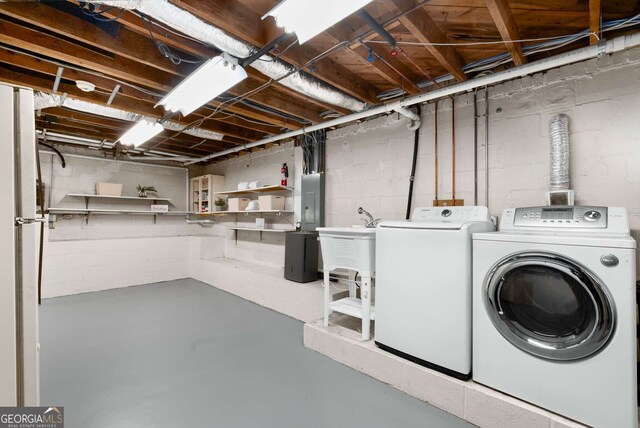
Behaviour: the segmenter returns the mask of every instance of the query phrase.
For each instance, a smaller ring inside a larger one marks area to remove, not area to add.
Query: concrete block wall
[[[629,211],[632,233],[637,240],[640,232],[640,199],[638,193],[640,174],[640,129],[636,115],[640,101],[640,49],[634,49],[514,80],[489,88],[489,173],[488,202],[484,181],[485,167],[484,90],[478,91],[478,200],[479,205],[487,204],[493,215],[500,215],[504,208],[546,204],[545,193],[549,187],[549,145],[548,122],[556,113],[566,113],[570,119],[570,173],[577,204],[627,207]],[[329,132],[327,145],[326,220],[328,226],[343,226],[361,222],[356,209],[361,206],[386,220],[405,218],[414,134],[406,128],[406,119],[393,114]],[[474,136],[473,93],[455,97],[455,158],[456,198],[462,198],[468,206],[474,204]],[[435,197],[435,105],[423,106],[419,153],[415,180],[413,206],[430,205]],[[438,103],[439,199],[452,198],[451,170],[451,100],[447,99]]]
[[[62,168],[61,164],[56,155],[41,153],[42,176],[45,186],[45,199],[47,207],[65,208],[85,208],[85,198],[67,196],[67,194],[95,194],[95,184],[99,182],[123,183],[123,196],[137,196],[137,184],[155,186],[158,191],[158,197],[171,198],[170,210],[182,211],[186,210],[187,184],[188,169],[95,158],[73,155],[65,155],[66,168]],[[159,236],[189,235],[197,230],[197,226],[190,226],[186,224],[184,217],[158,217],[155,225],[152,216],[120,215],[92,215],[87,225],[84,221],[84,217],[76,215],[66,217],[59,214],[54,229],[50,230],[49,236],[51,240],[102,239]],[[149,201],[129,201],[90,199],[89,204],[90,208],[105,209],[148,210],[153,201],[150,197]]]
[[[265,185],[280,185],[280,170],[282,163],[287,163],[289,168],[290,180],[289,186],[292,186],[293,181],[296,171],[295,158],[293,148],[293,143],[289,142],[284,144],[255,152],[245,155],[208,165],[205,174],[217,174],[225,176],[225,186],[227,190],[236,190],[238,183],[243,182],[259,180]]]
[[[190,237],[172,236],[174,237],[153,237],[143,238],[58,241],[48,241],[45,248],[45,256],[43,266],[43,275],[42,296],[45,298],[124,287],[191,277],[191,266],[193,254]]]

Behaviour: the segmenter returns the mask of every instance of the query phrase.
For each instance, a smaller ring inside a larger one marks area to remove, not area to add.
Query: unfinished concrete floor
[[[216,427],[456,427],[471,426],[466,422],[304,347],[302,341],[302,323],[194,280],[176,281],[44,300],[40,313],[41,355],[41,404],[65,406],[66,428]]]

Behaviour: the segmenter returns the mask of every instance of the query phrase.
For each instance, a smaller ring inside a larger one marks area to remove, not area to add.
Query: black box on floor
[[[286,234],[285,247],[285,264],[284,275],[285,279],[297,282],[305,283],[317,280],[318,276],[318,233],[314,231],[301,231],[299,232],[289,232]]]

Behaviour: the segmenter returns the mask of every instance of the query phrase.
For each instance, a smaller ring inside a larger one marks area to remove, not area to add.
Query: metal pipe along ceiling
[[[240,59],[248,58],[259,50],[258,49],[229,35],[222,30],[200,19],[191,13],[172,4],[166,0],[89,0],[90,3],[101,4],[129,10],[135,10],[206,44],[217,48]],[[278,82],[289,88],[321,101],[357,112],[364,110],[367,104],[334,88],[315,78],[303,72],[299,71],[293,66],[269,55],[265,55],[249,65],[272,79],[283,79]]]
[[[297,130],[265,138],[238,148],[229,149],[203,157],[191,163],[202,162],[250,148],[264,145],[270,143],[287,139],[310,132],[341,125],[381,114],[385,114],[406,107],[442,98],[510,80],[593,58],[603,54],[610,54],[635,47],[640,45],[640,33],[617,37],[604,43],[579,49],[519,66],[481,77],[413,96],[397,101],[381,105],[367,110],[317,124]]]
[[[156,122],[158,118],[153,118],[111,107],[105,106],[54,94],[49,94],[35,90],[34,95],[34,109],[39,110],[54,107],[61,106],[75,110],[106,117],[134,122],[144,119],[152,122]],[[166,121],[160,124],[166,129],[173,131],[181,131],[186,134],[202,138],[219,141],[223,139],[224,135],[216,132],[200,128],[188,128],[181,124],[170,121]]]

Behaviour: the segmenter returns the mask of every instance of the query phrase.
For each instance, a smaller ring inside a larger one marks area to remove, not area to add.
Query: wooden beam
[[[179,65],[175,65],[160,53],[151,39],[137,34],[126,28],[122,28],[115,37],[84,21],[46,5],[37,3],[32,7],[25,8],[23,4],[10,4],[0,5],[0,12],[29,23],[90,45],[154,67],[182,78],[186,77],[196,69],[198,64],[183,63]],[[303,104],[289,98],[287,103],[271,107],[311,121],[318,121],[319,112],[307,104]],[[235,95],[243,95],[246,91],[239,85],[228,91]],[[265,94],[266,97],[278,97],[276,86],[266,90],[271,94]],[[257,95],[249,97],[257,102],[263,102],[256,99]],[[308,116],[300,116],[304,112],[308,112]]]
[[[224,29],[230,34],[258,47],[264,46],[271,40],[265,40],[265,33],[274,34],[266,29],[266,25],[273,25],[262,20],[260,15],[240,2],[233,2],[229,0],[173,0],[173,3],[220,28]],[[350,95],[374,104],[378,102],[376,97],[378,90],[375,86],[367,82],[351,70],[329,59],[325,58],[314,64],[313,75]],[[301,66],[322,53],[310,47],[308,43],[302,46],[295,46],[280,57],[296,66]],[[230,26],[228,13],[241,16],[241,24]],[[223,14],[219,11],[227,9]]]
[[[169,37],[164,33],[158,32],[156,27],[152,26],[150,27],[155,39],[173,48],[201,58],[211,58],[220,54],[219,50],[203,46],[198,46],[195,42],[180,36],[173,34]],[[282,85],[280,83],[276,83],[273,88],[294,98],[301,102],[318,106],[325,110],[333,110],[346,115],[352,111],[320,101]],[[145,37],[149,37],[149,32],[147,28],[140,17],[132,14],[124,14],[120,16],[118,13],[112,13],[106,12],[104,16],[109,16],[112,18],[118,18],[118,22],[132,31]],[[265,84],[270,79],[249,66],[246,71],[250,77]],[[302,126],[299,125],[295,127],[288,126],[292,129],[297,129]]]
[[[372,64],[368,62],[368,51],[367,47],[361,45],[356,48],[347,48],[356,55],[366,60],[369,65],[373,67],[380,76],[402,88],[409,94],[418,94],[423,91],[415,82],[419,80],[415,77],[415,73],[390,54],[386,48],[379,45],[369,46],[380,58],[376,57]]]
[[[598,43],[601,27],[601,0],[589,0],[589,27],[591,34],[589,39],[591,45]]]
[[[16,53],[4,48],[0,47],[0,63],[8,64],[51,76],[55,76],[57,71],[58,66],[52,63],[34,58],[27,55]],[[62,78],[70,80],[85,80],[90,81],[95,84],[97,89],[109,92],[116,83],[109,79],[67,68],[65,67]],[[210,120],[219,121],[231,125],[253,130],[267,134],[275,134],[278,130],[278,128],[264,124],[243,120],[242,117],[227,117],[222,120],[215,117]],[[159,101],[160,97],[155,97],[127,86],[122,86],[117,97],[123,97],[137,101],[144,101],[154,105]],[[203,108],[199,108],[193,114],[195,116],[205,117],[213,111]],[[162,112],[158,110],[158,115]]]
[[[510,53],[515,64],[519,66],[526,63],[526,59],[522,51],[522,47],[521,43],[515,41],[521,39],[517,25],[511,9],[507,0],[485,0],[486,5],[504,41],[507,48]]]
[[[399,18],[400,22],[421,42],[426,44],[425,47],[447,71],[449,71],[457,80],[462,81],[467,79],[467,77],[462,69],[463,63],[463,59],[452,46],[435,46],[431,44],[440,44],[448,42],[447,38],[423,7],[421,7],[410,13]],[[400,12],[412,9],[416,6],[415,0],[385,0],[386,3]]]
[[[38,31],[34,30],[0,19],[0,42],[63,61],[100,72],[113,77],[164,92],[168,92],[178,81],[167,74],[147,65],[115,55],[113,59],[108,58],[94,51],[80,47],[72,42],[60,39]]]
[[[371,68],[380,76],[389,82],[402,88],[410,94],[417,94],[423,91],[414,83],[413,74],[407,67],[388,53],[383,46],[369,46],[373,51],[383,59],[381,60],[374,55],[374,62],[369,62],[369,53],[368,48],[359,43],[348,47],[344,50],[352,55],[351,56],[361,64]],[[336,25],[325,32],[325,37],[330,39],[333,43],[350,40],[351,32],[346,30],[343,26]]]
[[[0,41],[10,45],[56,59],[74,64],[123,80],[146,86],[161,92],[168,92],[177,82],[175,78],[159,70],[152,70],[147,66],[125,58],[117,59],[110,59],[89,50],[78,47],[74,44],[37,31],[20,26],[0,18]],[[280,118],[276,115],[258,114],[256,118],[265,121],[293,129],[299,129],[302,125],[290,119]],[[294,115],[299,112],[296,107],[309,111],[308,107],[297,105],[291,100],[287,105],[290,114]],[[233,113],[247,114],[247,108],[229,107],[224,107]],[[209,104],[216,107],[221,104],[214,101]],[[162,114],[161,109],[155,114]]]
[[[51,92],[51,80],[26,73],[22,73],[10,70],[6,68],[0,67],[0,81],[4,81],[8,83],[28,86],[36,90],[42,91],[47,93]],[[264,138],[265,134],[245,129],[240,130],[235,126],[220,122],[208,122],[206,126],[201,126],[201,128],[227,135],[236,136],[248,141],[255,141]],[[153,106],[142,101],[137,101],[129,100],[125,101],[116,99],[111,107],[131,112],[157,118],[161,117],[161,112],[153,108]],[[106,95],[94,93],[86,93],[81,91],[74,85],[69,85],[61,82],[60,87],[60,92],[66,92],[72,97],[81,100],[101,105],[106,105]],[[175,118],[171,120],[187,126],[193,121]]]
[[[126,28],[120,28],[116,36],[106,32],[99,27],[77,17],[42,3],[32,2],[27,7],[23,2],[0,3],[0,14],[4,15],[73,39],[84,44],[96,47],[124,58],[126,58],[175,75],[187,75],[197,67],[193,64],[184,63],[179,65],[175,65],[161,54],[151,40],[145,37],[141,37]]]

